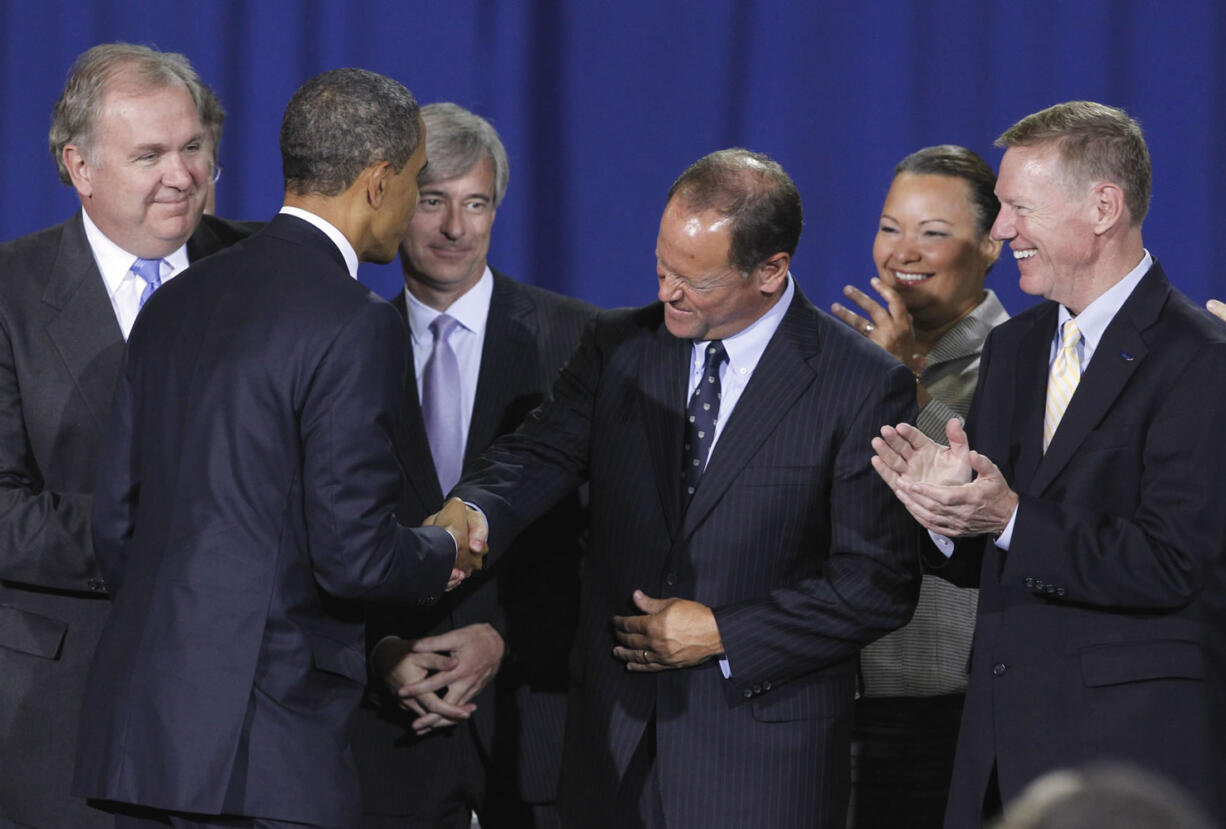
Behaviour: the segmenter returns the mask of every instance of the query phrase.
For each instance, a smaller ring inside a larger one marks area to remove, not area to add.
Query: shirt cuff
[[[1002,550],[1008,551],[1018,512],[1020,503],[1016,505],[1005,528],[995,540],[995,545]]]
[[[731,672],[730,663],[727,657],[725,656],[719,659],[719,665],[722,673],[725,679],[731,679]]]
[[[941,554],[946,558],[950,558],[953,554],[955,549],[955,542],[949,537],[930,530],[928,532],[931,539],[938,549]]]

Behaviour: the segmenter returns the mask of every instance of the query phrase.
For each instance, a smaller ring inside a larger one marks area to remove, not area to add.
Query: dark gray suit
[[[0,817],[39,827],[106,825],[110,820],[69,795],[78,709],[86,670],[109,606],[89,537],[90,495],[99,445],[105,440],[107,419],[124,346],[122,334],[77,213],[67,222],[0,245],[0,770]],[[187,246],[193,262],[244,237],[251,229],[206,215]]]
[[[657,735],[656,777],[668,826],[841,827],[848,797],[848,755],[857,652],[863,644],[909,619],[918,586],[917,531],[870,465],[870,439],[884,423],[915,416],[914,379],[898,362],[810,304],[798,290],[721,434],[688,510],[681,510],[680,475],[690,344],[666,331],[661,304],[600,314],[554,387],[554,399],[484,455],[454,493],[480,506],[488,515],[494,555],[518,530],[583,481],[590,481],[590,544],[582,569],[580,621],[574,658],[560,805],[566,825],[588,829],[615,825],[614,804],[631,759],[652,721]],[[698,667],[652,674],[631,673],[612,654],[611,616],[635,612],[630,597],[637,587],[656,597],[693,599],[713,608],[734,676],[727,680],[714,659]]]
[[[564,720],[567,658],[577,618],[580,541],[585,522],[576,496],[571,496],[522,535],[515,545],[521,552],[491,571],[481,572],[429,610],[385,607],[369,623],[372,641],[390,635],[418,638],[481,622],[493,624],[507,642],[507,655],[497,678],[474,699],[478,707],[470,723],[415,739],[408,727],[413,718],[379,693],[371,696],[384,704],[362,711],[354,750],[362,780],[364,812],[382,815],[435,814],[455,798],[460,781],[447,778],[465,767],[459,756],[480,752],[487,758],[488,786],[501,788],[504,798],[546,804],[556,798]],[[517,282],[495,271],[472,417],[465,449],[467,466],[497,437],[513,430],[545,396],[596,309],[589,304]],[[412,473],[401,519],[415,524],[440,507],[443,499],[433,467],[415,382],[408,383],[407,449]],[[392,303],[406,313],[403,291]],[[482,814],[482,822],[492,824],[493,815]]]

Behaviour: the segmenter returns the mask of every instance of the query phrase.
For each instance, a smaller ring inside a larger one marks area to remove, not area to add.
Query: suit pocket
[[[319,670],[348,678],[360,684],[365,685],[367,678],[365,654],[359,648],[324,637],[311,636],[309,640],[312,653],[314,667]]]
[[[1205,675],[1205,658],[1200,645],[1193,641],[1168,640],[1160,641],[1116,644],[1093,647],[1082,652],[1080,657],[1083,680],[1088,687],[1100,687],[1142,681],[1177,678],[1188,679],[1203,679]]]
[[[751,703],[752,716],[759,722],[783,722],[834,717],[845,711],[849,711],[853,701],[854,685],[854,675],[849,672],[846,676],[826,677],[815,681],[797,680],[770,690]]]
[[[0,606],[0,646],[5,648],[50,660],[58,659],[68,625],[58,620],[11,606]]]

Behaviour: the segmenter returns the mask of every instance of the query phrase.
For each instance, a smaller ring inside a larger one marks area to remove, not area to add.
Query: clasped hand
[[[872,440],[874,468],[914,518],[927,529],[951,538],[1000,533],[1005,529],[1018,503],[1018,496],[1008,485],[1000,471],[988,458],[970,449],[967,437],[960,421],[954,417],[945,425],[949,447],[941,446],[910,424],[882,427],[880,436]]]
[[[482,568],[487,549],[488,528],[481,512],[468,506],[458,498],[450,498],[441,510],[425,519],[422,526],[440,526],[453,536],[457,547],[456,561],[446,587],[448,591],[455,588],[474,571]]]
[[[435,636],[415,640],[392,638],[380,642],[375,653],[375,665],[390,690],[399,698],[401,707],[418,715],[411,726],[415,734],[421,736],[433,730],[452,726],[470,717],[477,706],[471,701],[497,673],[506,650],[504,640],[493,627],[485,623],[476,623]]]

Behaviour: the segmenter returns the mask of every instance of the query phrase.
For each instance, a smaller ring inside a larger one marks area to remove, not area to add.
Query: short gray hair
[[[373,164],[388,162],[398,173],[417,149],[421,139],[418,121],[420,109],[412,93],[400,83],[383,75],[357,68],[340,68],[316,75],[295,92],[287,106],[280,129],[280,141],[285,189],[300,196],[315,193],[327,196],[336,196],[352,185],[362,171]]]
[[[1132,226],[1140,226],[1148,211],[1152,185],[1151,161],[1140,124],[1123,110],[1091,101],[1071,101],[1058,104],[1025,117],[1002,134],[994,143],[999,147],[1052,145],[1056,148],[1066,168],[1083,181],[1109,181],[1123,188]]]
[[[509,163],[505,148],[496,130],[489,121],[454,103],[439,102],[422,106],[421,115],[427,131],[426,152],[428,165],[419,178],[419,184],[424,185],[464,175],[484,158],[489,158],[493,168],[493,207],[498,207],[505,196],[509,179]]]
[[[115,80],[122,75],[126,81],[135,82],[142,90],[152,90],[183,83],[191,96],[203,123],[202,104],[211,94],[184,54],[161,52],[142,45],[118,42],[95,46],[80,55],[74,63],[63,91],[54,108],[49,136],[49,149],[56,162],[60,179],[64,184],[72,184],[69,172],[63,161],[63,149],[69,145],[76,145],[93,165],[96,159],[93,131],[106,94]]]

